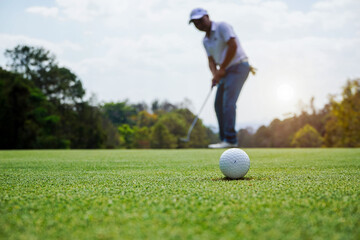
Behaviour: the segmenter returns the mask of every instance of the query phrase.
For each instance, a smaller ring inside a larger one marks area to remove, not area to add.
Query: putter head
[[[190,139],[188,138],[180,138],[180,141],[185,142],[189,142]]]

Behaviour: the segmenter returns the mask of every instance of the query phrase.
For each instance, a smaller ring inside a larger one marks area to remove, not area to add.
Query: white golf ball
[[[242,150],[237,148],[232,148],[227,150],[221,155],[219,163],[220,169],[223,174],[227,177],[231,179],[238,179],[244,177],[248,171],[250,167],[250,159],[248,155]]]

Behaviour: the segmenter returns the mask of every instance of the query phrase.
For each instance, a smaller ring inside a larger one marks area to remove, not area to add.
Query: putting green
[[[229,181],[223,178],[218,165],[219,157],[224,150],[204,150],[132,150],[0,151],[0,239],[184,239],[360,239],[360,149],[245,149],[251,160],[250,170],[243,180]]]

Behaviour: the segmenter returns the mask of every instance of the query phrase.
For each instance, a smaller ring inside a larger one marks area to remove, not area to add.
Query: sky
[[[258,69],[257,74],[248,78],[243,88],[237,103],[237,128],[249,126],[256,128],[262,124],[268,124],[275,118],[283,119],[299,112],[301,107],[310,102],[311,97],[315,97],[315,106],[319,109],[327,103],[329,94],[340,94],[347,80],[360,77],[360,0],[354,0],[221,0],[88,0],[0,0],[0,66],[5,68],[8,61],[3,54],[6,49],[11,49],[20,44],[43,47],[55,54],[59,65],[71,69],[81,80],[87,92],[86,97],[96,96],[98,103],[127,100],[131,103],[145,102],[150,105],[155,99],[174,103],[191,102],[190,109],[196,114],[202,105],[210,89],[211,75],[202,41],[204,34],[188,23],[191,10],[197,7],[206,8],[212,21],[224,21],[232,25],[249,59],[250,64]],[[214,107],[215,90],[200,116],[206,125],[216,127],[217,123]]]

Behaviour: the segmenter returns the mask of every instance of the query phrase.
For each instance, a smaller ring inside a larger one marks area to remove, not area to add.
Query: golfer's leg
[[[237,139],[235,127],[236,117],[236,103],[242,88],[248,76],[249,72],[249,66],[246,62],[241,64],[230,67],[227,73],[224,83],[223,112],[224,116],[223,120],[225,141],[232,143],[237,143]]]
[[[215,110],[218,122],[219,128],[219,136],[221,141],[225,140],[224,139],[224,135],[223,118],[223,98],[224,84],[221,83],[217,85],[217,91],[215,101]]]

